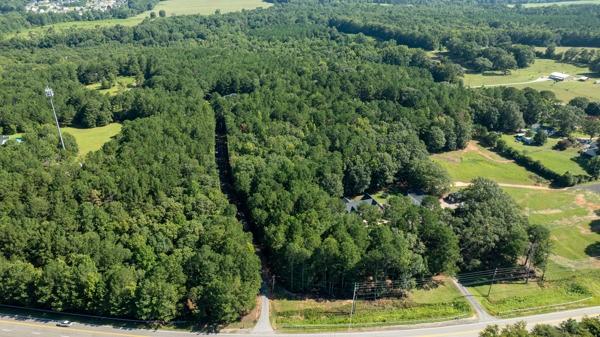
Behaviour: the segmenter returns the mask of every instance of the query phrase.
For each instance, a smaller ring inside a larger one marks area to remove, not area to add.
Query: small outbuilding
[[[554,72],[549,75],[550,80],[551,79],[557,81],[563,81],[567,80],[570,76],[570,75],[563,73],[558,72]]]
[[[4,145],[10,138],[9,136],[4,135],[0,135],[0,145]]]

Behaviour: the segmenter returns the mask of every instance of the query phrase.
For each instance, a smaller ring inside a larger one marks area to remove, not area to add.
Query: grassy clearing
[[[152,10],[157,12],[164,9],[167,15],[186,15],[195,14],[208,15],[213,14],[218,10],[223,13],[255,9],[259,7],[269,7],[273,5],[271,3],[267,3],[261,0],[165,0],[167,1],[162,1]]]
[[[543,179],[511,161],[504,158],[482,147],[475,143],[471,143],[466,149],[433,155],[431,158],[445,168],[449,173],[452,180],[455,181],[468,182],[478,177],[483,177],[502,183],[533,185],[540,184]]]
[[[592,100],[600,100],[600,84],[593,84],[598,78],[593,78],[585,82],[573,81],[559,82],[549,81],[526,84],[512,85],[513,87],[521,89],[528,87],[539,91],[546,90],[554,92],[558,99],[564,102],[567,102],[576,97],[586,97]]]
[[[218,10],[222,13],[255,9],[259,7],[267,8],[273,4],[258,0],[167,0],[159,2],[153,10],[142,13],[136,16],[124,19],[110,19],[91,21],[79,21],[59,23],[41,27],[35,27],[10,34],[5,34],[5,38],[19,37],[28,38],[26,37],[45,34],[50,29],[56,31],[63,31],[75,29],[94,29],[118,25],[129,26],[133,26],[137,25],[150,16],[151,11],[157,13],[161,10],[165,10],[167,16],[176,15],[195,15],[193,14],[208,15],[213,14]]]
[[[468,304],[451,282],[446,281],[434,289],[413,291],[406,299],[364,300],[357,301],[355,314],[352,319],[352,326],[356,328],[362,327],[409,324],[426,321],[438,321],[472,316],[472,312]],[[350,321],[351,300],[338,300],[330,301],[275,299],[271,305],[271,322],[278,329],[287,331],[318,330],[332,330],[347,329]]]
[[[471,291],[490,314],[501,317],[510,317],[528,315],[554,311],[563,309],[590,306],[600,304],[600,273],[596,270],[590,269],[576,272],[561,267],[551,263],[547,271],[547,277],[545,283],[532,282],[526,283],[522,281],[517,282],[494,284],[488,297],[489,285],[470,287]]]
[[[548,90],[554,92],[559,99],[565,102],[575,97],[580,96],[587,97],[593,100],[600,100],[600,86],[593,83],[600,77],[596,74],[590,73],[588,68],[546,59],[536,59],[535,63],[527,68],[512,71],[511,74],[505,75],[498,73],[474,74],[466,74],[464,77],[464,84],[471,87],[506,85],[522,89],[528,87],[538,90]],[[526,83],[548,75],[553,72],[557,71],[573,75],[584,75],[590,77],[589,81],[582,82],[571,80],[563,82],[546,81],[531,83]]]
[[[579,156],[579,150],[576,148],[570,148],[564,151],[553,150],[553,146],[561,139],[555,138],[549,138],[547,143],[542,146],[538,146],[526,145],[516,140],[514,136],[510,135],[502,135],[502,139],[510,146],[515,149],[534,159],[540,161],[551,170],[559,174],[562,174],[568,171],[574,174],[587,174],[586,171],[575,161]]]
[[[464,79],[465,86],[477,87],[485,85],[496,85],[516,83],[526,82],[535,80],[541,77],[547,76],[553,72],[562,72],[571,75],[584,75],[591,77],[588,68],[565,63],[561,63],[554,60],[544,59],[536,59],[534,64],[526,68],[514,70],[509,75],[504,75],[500,73],[492,72],[484,74],[465,74]],[[583,83],[594,83],[591,79],[590,81]]]
[[[62,129],[64,133],[70,134],[75,138],[79,148],[79,156],[83,157],[90,152],[99,150],[104,143],[108,142],[111,138],[119,133],[123,125],[117,123],[113,123],[102,127],[87,129],[82,129],[67,127]]]
[[[102,94],[107,94],[111,96],[115,95],[124,91],[130,90],[133,85],[135,85],[135,77],[130,77],[118,76],[115,81],[114,85],[108,89],[101,89],[101,83],[94,83],[85,87],[91,90],[96,90]]]
[[[556,257],[556,262],[565,266],[570,266],[579,261],[591,259],[589,255],[600,255],[600,251],[594,254],[594,245],[600,242],[600,229],[598,225],[600,217],[596,214],[600,209],[600,195],[589,191],[573,189],[563,190],[529,190],[513,188],[504,188],[523,209],[531,223],[543,225],[551,230],[553,242],[553,253]]]

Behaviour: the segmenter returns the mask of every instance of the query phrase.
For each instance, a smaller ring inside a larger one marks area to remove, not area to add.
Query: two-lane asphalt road
[[[324,337],[339,336],[362,337],[445,337],[459,336],[464,337],[477,337],[480,331],[490,324],[506,325],[519,321],[525,321],[531,326],[542,323],[555,325],[569,318],[579,319],[585,316],[600,316],[600,307],[591,307],[512,319],[494,320],[484,322],[424,327],[416,327],[399,329],[362,332],[347,332],[304,334],[277,334],[277,336],[290,337]],[[199,333],[180,331],[132,329],[121,329],[108,326],[95,326],[75,323],[72,327],[64,328],[55,326],[55,322],[30,319],[21,319],[17,317],[5,315],[0,318],[0,337],[16,336],[21,337],[39,336],[56,337],[98,337],[104,336],[127,337],[146,337],[150,336],[161,337],[188,337],[202,335]],[[219,336],[234,336],[263,337],[266,333],[258,332],[250,332],[237,334],[223,333]]]

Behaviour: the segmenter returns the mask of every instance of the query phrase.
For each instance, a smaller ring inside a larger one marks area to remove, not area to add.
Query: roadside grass
[[[587,174],[585,170],[575,160],[580,156],[578,148],[570,148],[564,151],[553,150],[553,146],[561,139],[555,138],[549,138],[547,143],[542,146],[526,145],[516,140],[514,136],[510,135],[502,135],[502,139],[511,147],[530,157],[535,160],[539,160],[544,165],[551,170],[559,174],[563,174],[568,171],[573,174]]]
[[[115,81],[114,85],[108,89],[101,89],[101,83],[97,83],[86,85],[86,89],[87,88],[91,90],[96,90],[102,94],[107,94],[113,96],[124,91],[130,90],[133,85],[135,85],[135,78],[133,77],[118,76]]]
[[[511,317],[529,315],[573,308],[591,306],[600,304],[600,274],[597,269],[577,270],[568,270],[557,265],[550,263],[546,272],[546,279],[544,283],[532,281],[526,283],[522,280],[511,282],[493,284],[488,297],[489,284],[469,287],[471,292],[490,314],[500,317]]]
[[[297,332],[309,330],[317,330],[328,331],[348,329],[350,322],[353,328],[399,325],[450,320],[460,318],[467,318],[473,315],[469,305],[452,283],[448,279],[433,289],[427,290],[418,290],[411,292],[406,299],[389,299],[369,300],[361,299],[356,301],[356,308],[351,322],[349,313],[352,305],[352,300],[325,300],[277,298],[271,301],[271,322],[276,329],[286,331]]]
[[[255,9],[259,7],[269,8],[273,4],[258,0],[168,0],[160,1],[153,9],[125,19],[109,19],[90,21],[81,21],[63,22],[45,26],[35,27],[10,33],[4,35],[5,40],[15,37],[26,38],[30,36],[37,36],[45,34],[48,30],[59,31],[63,31],[77,29],[94,29],[119,25],[126,26],[135,26],[142,22],[144,19],[149,18],[151,11],[157,14],[161,10],[165,10],[167,16],[178,15],[195,15],[193,14],[208,15],[213,14],[218,10],[222,13]]]
[[[524,168],[474,143],[465,150],[461,150],[432,155],[431,159],[438,163],[448,171],[453,181],[469,182],[478,177],[484,177],[495,181],[499,183],[504,183],[530,185],[539,185],[544,179],[528,171]]]
[[[82,158],[90,152],[99,150],[102,146],[105,143],[120,132],[122,125],[118,123],[112,123],[105,126],[87,129],[83,129],[68,127],[62,129],[64,133],[68,133],[75,137],[79,150],[79,157]]]

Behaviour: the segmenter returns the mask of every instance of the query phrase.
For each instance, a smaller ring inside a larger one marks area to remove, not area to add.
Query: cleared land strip
[[[547,186],[525,185],[520,184],[498,183],[498,185],[502,187],[519,188],[525,189],[540,190],[565,190],[564,188],[560,189],[547,187]],[[471,185],[471,183],[458,181],[453,182],[453,183],[455,187],[467,187]]]
[[[547,77],[540,77],[536,79],[531,81],[519,82],[508,83],[494,84],[488,84],[476,86],[471,86],[474,87],[496,87],[503,86],[522,85],[530,84],[548,81],[551,81],[551,79]]]

